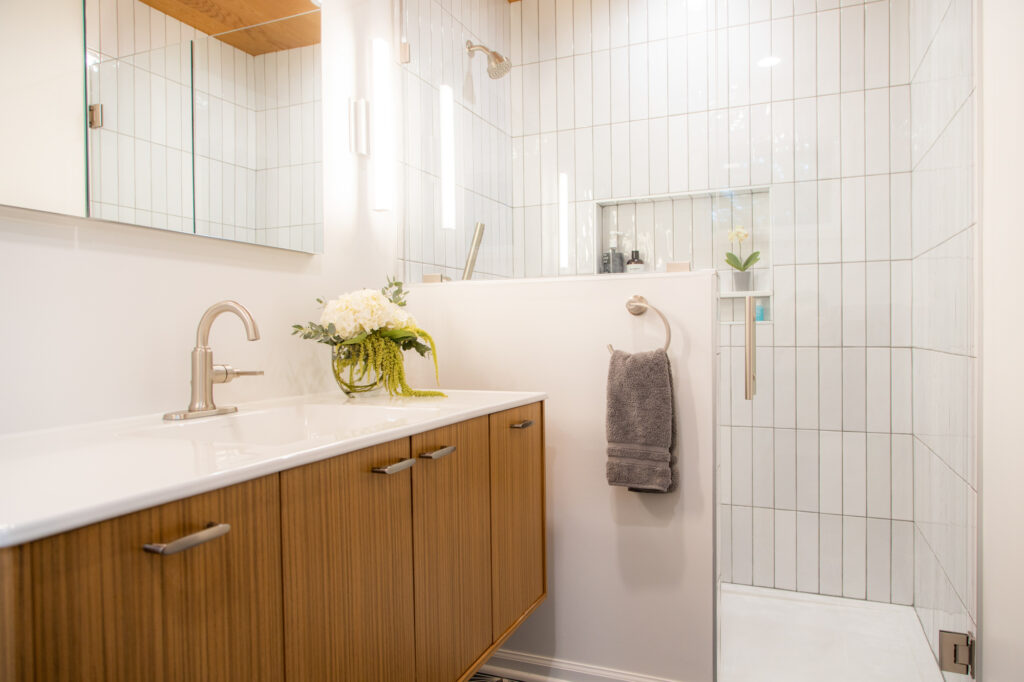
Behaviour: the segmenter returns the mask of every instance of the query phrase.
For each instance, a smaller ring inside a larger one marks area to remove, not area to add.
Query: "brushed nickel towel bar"
[[[626,303],[626,308],[629,313],[635,316],[643,315],[647,310],[653,310],[661,319],[664,324],[666,333],[666,341],[662,349],[667,352],[671,341],[671,329],[668,321],[664,314],[658,309],[649,303],[646,298],[640,295],[633,295]],[[607,347],[610,354],[613,353],[615,348],[609,343]]]

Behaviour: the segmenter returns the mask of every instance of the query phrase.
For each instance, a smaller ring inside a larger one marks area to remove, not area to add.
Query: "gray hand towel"
[[[668,492],[675,489],[679,476],[674,467],[675,459],[671,452],[674,433],[674,416],[671,371],[667,354],[662,350],[631,354],[616,350],[611,357],[608,374],[606,430],[608,445],[607,478],[609,485],[626,487],[637,492]]]

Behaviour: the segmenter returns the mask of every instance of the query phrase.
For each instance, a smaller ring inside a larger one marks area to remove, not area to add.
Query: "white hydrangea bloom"
[[[415,327],[415,319],[377,290],[363,289],[340,296],[326,303],[320,319],[320,324],[325,327],[332,323],[338,335],[345,339],[384,328],[397,329],[411,327]]]

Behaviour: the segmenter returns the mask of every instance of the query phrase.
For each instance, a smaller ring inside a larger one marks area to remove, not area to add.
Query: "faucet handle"
[[[260,376],[264,375],[264,370],[236,370],[230,365],[225,364],[223,365],[213,365],[213,383],[228,383],[240,376]]]

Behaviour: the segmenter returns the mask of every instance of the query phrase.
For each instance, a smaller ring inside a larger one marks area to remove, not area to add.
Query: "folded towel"
[[[674,467],[675,460],[671,451],[674,433],[674,416],[671,371],[667,354],[662,350],[631,354],[616,350],[612,355],[609,366],[607,392],[606,432],[608,444],[607,478],[609,485],[626,487],[637,492],[670,492],[678,485],[678,475]]]

